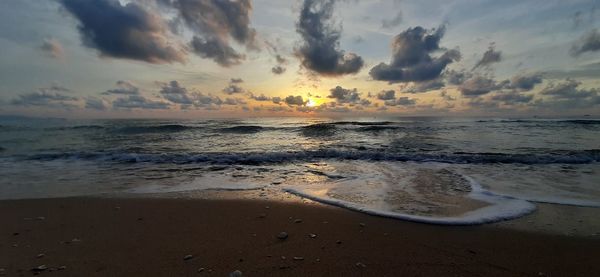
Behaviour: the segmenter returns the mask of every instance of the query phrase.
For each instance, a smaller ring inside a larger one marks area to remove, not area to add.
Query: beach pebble
[[[58,270],[66,270],[67,268],[67,266],[63,266],[65,265],[58,267]]]
[[[31,269],[34,272],[39,272],[47,270],[49,268],[45,265],[40,265]]]
[[[45,220],[46,218],[42,216],[40,216],[35,219],[39,220]]]
[[[297,261],[301,261],[304,260],[304,257],[298,257],[300,256],[296,257],[293,257],[293,260]]]
[[[183,257],[183,260],[189,260],[193,258],[193,255],[187,255]]]
[[[243,276],[241,271],[240,270],[236,270],[232,272],[229,275],[229,277],[239,277]]]
[[[295,218],[294,223],[301,223],[302,221],[302,219],[296,219]]]
[[[280,232],[277,236],[278,239],[284,240],[288,238],[288,233],[284,232]]]
[[[43,253],[38,254],[36,257],[38,258],[42,258],[46,255]]]
[[[320,259],[318,258],[314,261],[319,262],[320,262]]]
[[[365,227],[367,225],[364,223],[359,223],[360,228],[361,227]]]
[[[308,237],[312,238],[316,238],[317,236],[317,235],[312,233],[308,235],[310,236]]]
[[[258,217],[261,218],[265,218],[267,215],[265,213],[261,213],[261,215],[260,213]]]
[[[360,262],[358,262],[354,265],[357,267],[362,268],[366,268],[366,265]]]
[[[341,240],[337,240],[336,243],[336,244],[340,244],[343,242]]]

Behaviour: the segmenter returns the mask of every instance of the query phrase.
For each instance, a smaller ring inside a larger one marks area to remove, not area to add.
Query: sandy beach
[[[254,200],[232,200],[125,198],[61,198],[63,199],[10,200],[0,201],[0,216],[2,223],[0,238],[0,274],[7,276],[30,276],[34,274],[58,276],[225,276],[238,269],[246,276],[593,276],[600,274],[600,240],[596,237],[569,236],[510,229],[497,225],[469,226],[439,226],[414,223],[366,215],[334,207],[289,202]],[[278,238],[281,232],[287,232],[287,239]]]

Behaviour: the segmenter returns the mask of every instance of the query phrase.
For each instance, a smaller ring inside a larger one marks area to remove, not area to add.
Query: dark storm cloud
[[[472,77],[472,74],[463,70],[459,71],[453,70],[449,70],[444,72],[444,76],[448,82],[450,84],[455,85],[459,85],[463,84],[466,80]]]
[[[460,59],[460,52],[457,50],[447,50],[439,46],[440,41],[443,36],[446,28],[442,26],[437,29],[427,30],[421,27],[410,28],[396,36],[392,42],[392,47],[393,55],[390,64],[381,63],[372,68],[369,73],[374,80],[386,81],[390,83],[407,82],[421,82],[435,79],[439,77],[448,64]],[[444,52],[437,57],[432,57],[432,53],[441,51]]]
[[[596,97],[600,94],[600,90],[595,88],[590,89],[578,88],[582,83],[572,79],[566,79],[565,81],[558,83],[551,83],[539,92],[544,95],[550,96],[556,99],[587,99]]]
[[[586,52],[595,52],[600,50],[600,34],[597,29],[593,29],[593,30],[587,33],[572,46],[570,50],[570,54],[575,57],[576,57]]]
[[[194,36],[191,45],[194,52],[202,57],[212,59],[220,65],[225,67],[238,64],[246,57],[242,54],[238,53],[230,44],[230,38],[249,49],[258,49],[256,42],[256,33],[255,29],[250,27],[250,15],[252,8],[251,0],[158,0],[163,4],[174,9],[178,17],[178,21],[183,23],[194,32]]]
[[[127,81],[119,80],[116,84],[117,88],[108,90],[102,93],[104,95],[109,95],[113,94],[122,95],[138,95],[140,94],[140,90],[138,87],[131,83]]]
[[[101,56],[138,60],[153,63],[160,63],[185,62],[186,51],[176,43],[171,43],[168,27],[162,18],[139,3],[133,2],[123,5],[117,0],[59,0],[63,7],[79,21],[79,31],[85,46],[98,50]]]
[[[354,53],[348,53],[340,49],[339,43],[341,31],[335,27],[330,21],[332,16],[335,0],[304,0],[296,27],[297,32],[302,36],[303,41],[301,46],[296,50],[296,54],[305,68],[315,73],[326,76],[338,76],[346,74],[353,74],[358,72],[364,64],[363,59]]]
[[[526,74],[516,75],[512,78],[511,79],[511,87],[522,91],[529,91],[533,89],[536,85],[542,83],[543,81],[542,74],[540,73],[534,73],[530,74]]]
[[[395,99],[395,91],[393,90],[388,90],[386,91],[382,91],[377,94],[377,99],[382,100],[391,100]]]
[[[60,59],[64,58],[64,50],[61,44],[57,40],[49,38],[50,39],[45,39],[40,47],[41,50],[45,52],[51,57],[58,59]]]
[[[360,102],[360,95],[357,90],[356,88],[352,89],[347,89],[341,87],[341,86],[337,86],[334,88],[330,89],[330,94],[326,97],[334,99],[339,103],[355,103]]]
[[[383,19],[381,24],[382,28],[389,29],[399,26],[402,22],[403,18],[402,13],[401,11],[398,11],[394,17],[390,19]]]
[[[498,83],[493,79],[482,76],[477,75],[465,81],[459,88],[463,96],[470,97],[475,97],[490,93],[490,92],[506,88],[509,82],[506,80]]]
[[[304,101],[302,96],[295,96],[291,95],[289,96],[282,100],[288,105],[291,106],[304,106],[306,102]]]
[[[169,104],[165,102],[151,100],[139,95],[128,95],[130,96],[115,99],[112,103],[113,108],[118,109],[169,109]]]
[[[492,44],[488,47],[488,50],[484,53],[482,57],[476,64],[472,69],[473,70],[474,70],[480,67],[487,67],[494,63],[500,62],[502,58],[502,55],[500,51],[495,51],[495,46],[496,45]]]
[[[94,110],[103,111],[108,109],[108,106],[106,102],[102,99],[97,98],[93,97],[89,97],[85,98],[85,108],[88,109]]]

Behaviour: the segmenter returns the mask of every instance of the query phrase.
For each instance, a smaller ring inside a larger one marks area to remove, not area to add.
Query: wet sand
[[[414,223],[372,216],[324,205],[260,200],[233,200],[126,198],[66,198],[55,199],[0,201],[0,274],[7,276],[30,276],[36,273],[30,269],[43,265],[40,275],[65,276],[224,276],[238,269],[246,276],[600,276],[600,239],[596,236],[573,236],[509,229],[506,223],[481,226],[439,226]],[[282,231],[289,233],[287,239],[281,240],[276,237]],[[524,224],[530,220],[524,218],[515,225]]]

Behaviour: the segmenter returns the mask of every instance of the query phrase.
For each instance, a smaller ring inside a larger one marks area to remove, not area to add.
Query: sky
[[[0,7],[0,114],[81,118],[171,118],[297,116],[562,116],[600,115],[600,0],[479,1],[337,0],[2,0]]]

